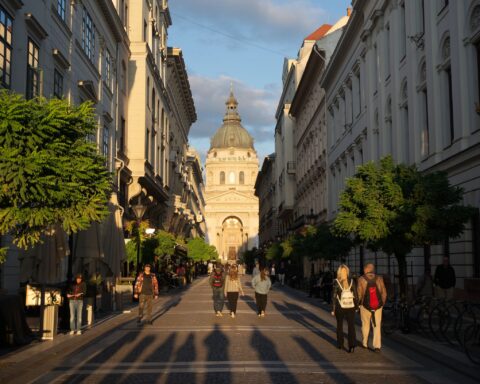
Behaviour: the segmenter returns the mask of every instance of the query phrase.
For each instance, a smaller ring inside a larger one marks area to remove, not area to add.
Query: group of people
[[[364,266],[364,273],[356,282],[350,275],[350,269],[344,264],[340,265],[337,271],[337,276],[333,283],[332,302],[332,309],[331,314],[337,319],[337,347],[344,350],[344,335],[343,328],[344,320],[346,320],[348,327],[348,352],[353,353],[356,347],[355,314],[359,311],[362,324],[362,347],[367,349],[370,331],[373,327],[373,350],[379,352],[381,348],[381,332],[382,310],[387,298],[387,292],[383,278],[375,274],[375,268],[373,264],[369,263]]]
[[[228,271],[224,271],[221,264],[216,264],[211,274],[209,281],[213,294],[213,305],[216,317],[223,317],[224,298],[228,300],[228,307],[232,318],[236,318],[237,304],[239,296],[245,296],[238,272],[238,267],[235,265],[229,266]],[[259,317],[264,317],[267,303],[267,296],[272,286],[272,282],[269,276],[269,268],[260,268],[258,265],[258,272],[253,276],[251,284],[255,291],[255,298]]]

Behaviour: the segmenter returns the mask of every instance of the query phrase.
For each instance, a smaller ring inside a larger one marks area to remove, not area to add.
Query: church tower
[[[223,262],[235,262],[243,252],[257,246],[258,240],[259,210],[259,202],[254,193],[254,187],[258,171],[259,163],[253,140],[249,133],[241,124],[241,119],[237,109],[238,103],[231,89],[230,95],[226,102],[226,111],[222,125],[211,139],[211,145],[207,155],[205,167],[206,177],[206,204],[205,211],[209,243],[215,246]]]

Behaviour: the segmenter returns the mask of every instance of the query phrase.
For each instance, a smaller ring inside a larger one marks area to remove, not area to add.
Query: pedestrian
[[[208,275],[211,275],[213,271],[213,264],[210,260],[208,263],[207,270]]]
[[[179,265],[176,270],[176,273],[178,277],[181,287],[185,287],[186,285],[187,280],[186,279],[186,270],[184,265],[183,263]]]
[[[275,263],[272,263],[270,270],[270,278],[273,286],[274,283],[275,285],[276,279],[276,268]]]
[[[224,304],[224,289],[225,279],[220,264],[217,264],[209,279],[210,286],[212,287],[213,301],[214,310],[217,317],[221,317]]]
[[[387,293],[383,278],[375,274],[375,266],[371,263],[367,263],[364,268],[364,275],[359,278],[357,290],[360,307],[360,312],[362,324],[362,348],[368,348],[368,341],[371,325],[373,326],[373,350],[380,353],[381,345],[381,332],[382,308],[386,301]]]
[[[156,277],[151,271],[151,264],[145,264],[143,272],[139,273],[135,285],[134,293],[134,297],[139,299],[138,316],[137,320],[137,324],[141,324],[144,312],[145,304],[147,307],[147,311],[146,324],[153,324],[152,319],[152,312],[153,300],[158,298],[159,290],[158,281]]]
[[[268,275],[268,269],[264,268],[260,270],[260,274],[256,275],[252,280],[251,284],[255,291],[255,295],[256,303],[258,311],[258,317],[264,317],[267,303],[267,296],[272,284],[270,279]]]
[[[70,334],[72,335],[76,333],[78,335],[82,333],[81,329],[82,323],[82,319],[83,301],[86,294],[86,284],[83,280],[83,274],[77,274],[74,282],[70,287],[67,294],[67,298],[69,299],[70,319]]]
[[[280,281],[281,286],[284,286],[285,278],[286,269],[285,267],[285,263],[282,261],[279,268],[278,273],[279,283]]]
[[[427,267],[424,272],[424,274],[419,277],[417,283],[416,289],[416,293],[417,297],[422,298],[431,299],[434,295],[434,289],[433,278],[431,274],[431,270],[430,267]]]
[[[254,277],[259,274],[260,274],[260,266],[258,262],[257,263],[256,261],[255,266],[252,273],[252,277]]]
[[[344,348],[344,339],[343,324],[345,318],[348,326],[348,352],[353,354],[356,342],[355,323],[355,313],[358,309],[358,301],[356,289],[354,281],[350,276],[349,268],[343,264],[337,269],[337,277],[333,284],[332,309],[331,314],[336,317],[337,323],[337,346],[340,350]]]
[[[227,298],[229,304],[230,314],[233,319],[236,315],[237,303],[239,295],[243,296],[244,294],[242,287],[241,282],[238,275],[238,271],[236,266],[232,265],[226,278],[224,286],[224,293]]]
[[[450,264],[448,257],[444,257],[442,264],[437,266],[434,277],[434,283],[437,288],[437,296],[446,300],[450,300],[453,299],[454,289],[456,282],[456,277],[454,268]]]

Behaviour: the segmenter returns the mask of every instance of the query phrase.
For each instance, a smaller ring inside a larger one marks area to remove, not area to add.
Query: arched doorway
[[[230,216],[225,219],[222,224],[223,243],[222,246],[224,256],[227,261],[236,261],[242,248],[243,244],[243,223],[239,218],[234,216]]]

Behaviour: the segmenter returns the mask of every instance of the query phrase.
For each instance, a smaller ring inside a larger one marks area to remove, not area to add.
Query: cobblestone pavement
[[[450,369],[428,357],[392,340],[385,340],[381,354],[358,348],[353,355],[337,349],[333,318],[328,312],[314,305],[293,290],[277,287],[270,293],[266,318],[258,318],[255,311],[254,294],[248,282],[250,277],[244,277],[245,296],[240,299],[236,319],[229,318],[226,308],[222,318],[214,317],[210,289],[205,278],[199,279],[188,289],[160,299],[155,304],[153,325],[136,326],[136,310],[129,314],[122,314],[103,323],[80,336],[64,336],[63,342],[56,344],[43,343],[43,349],[20,354],[0,362],[0,383],[112,383],[116,384],[145,383],[182,383],[186,384],[247,383],[396,383],[475,383],[472,374],[477,368],[471,367],[470,377]]]

